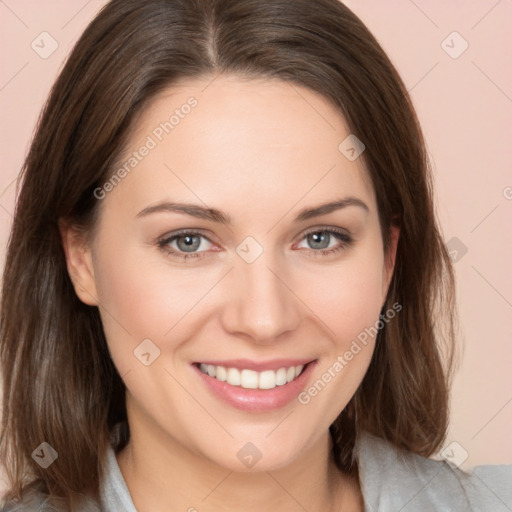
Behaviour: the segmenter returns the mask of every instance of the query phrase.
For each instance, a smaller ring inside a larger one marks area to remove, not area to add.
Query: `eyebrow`
[[[146,207],[135,216],[138,217],[144,217],[156,213],[168,212],[169,213],[183,213],[198,218],[204,219],[223,224],[228,226],[233,224],[231,217],[225,213],[217,209],[190,203],[172,202],[164,202],[152,206]],[[361,199],[354,197],[347,197],[336,201],[325,203],[314,207],[302,209],[295,218],[293,222],[297,223],[338,210],[353,206],[359,207],[369,213],[369,207]]]

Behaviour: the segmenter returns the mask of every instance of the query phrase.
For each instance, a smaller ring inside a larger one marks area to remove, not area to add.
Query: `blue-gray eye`
[[[189,234],[185,235],[181,235],[176,238],[177,245],[179,249],[185,252],[193,252],[198,249],[201,244],[201,236],[197,235],[192,235]]]

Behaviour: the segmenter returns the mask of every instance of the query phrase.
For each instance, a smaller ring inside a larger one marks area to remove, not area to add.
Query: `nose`
[[[237,261],[225,284],[228,290],[229,298],[225,303],[222,314],[222,322],[225,330],[235,336],[249,338],[254,342],[262,344],[272,343],[284,334],[296,330],[301,320],[300,303],[288,272],[264,251],[262,255],[254,262],[248,263],[241,259]]]

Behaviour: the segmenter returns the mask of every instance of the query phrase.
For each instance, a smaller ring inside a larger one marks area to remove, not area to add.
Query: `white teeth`
[[[258,372],[251,370],[245,369],[241,371],[241,377],[240,381],[241,383],[241,387],[248,389],[258,389]]]
[[[257,372],[253,370],[245,369],[241,371],[235,368],[228,368],[220,366],[208,365],[201,363],[200,370],[204,373],[220,381],[224,381],[233,386],[240,386],[246,389],[272,389],[278,386],[284,385],[292,381],[300,375],[305,365],[286,368],[282,367],[276,371],[268,370]]]
[[[284,368],[280,368],[276,373],[276,385],[283,385],[287,383],[286,374],[287,376],[286,368],[282,367]]]
[[[227,378],[226,380],[228,384],[235,386],[240,386],[241,382],[241,378],[239,370],[235,368],[230,368],[228,369],[227,370]]]
[[[216,378],[221,381],[226,381],[227,377],[227,371],[224,367],[218,366],[216,368]]]
[[[276,387],[276,372],[275,372],[271,370],[267,370],[260,373],[259,376],[258,387],[261,389],[271,389],[275,387]]]

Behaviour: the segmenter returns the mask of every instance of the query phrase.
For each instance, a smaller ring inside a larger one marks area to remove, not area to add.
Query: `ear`
[[[66,258],[67,270],[78,298],[84,303],[91,306],[97,306],[99,303],[97,296],[96,284],[94,272],[91,249],[84,233],[75,227],[61,220],[59,223],[59,229],[61,236],[62,243]]]
[[[382,281],[383,285],[382,293],[383,301],[385,301],[394,271],[395,266],[397,249],[400,232],[400,227],[398,223],[395,223],[395,219],[393,219],[390,229],[390,245],[384,256],[383,277]]]

